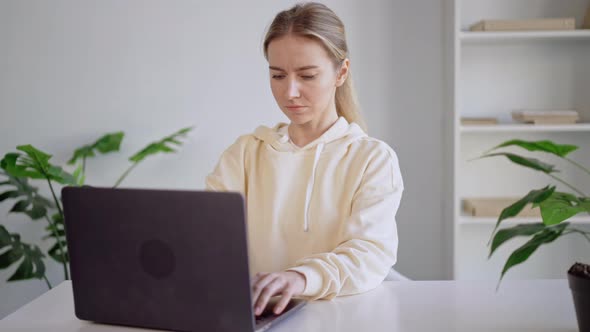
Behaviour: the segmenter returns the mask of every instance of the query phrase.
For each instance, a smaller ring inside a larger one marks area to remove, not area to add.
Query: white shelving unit
[[[508,243],[489,259],[488,241],[497,219],[466,216],[462,210],[462,199],[469,197],[520,197],[532,190],[551,184],[557,185],[558,190],[570,192],[568,188],[544,174],[514,164],[504,158],[488,158],[473,160],[487,150],[509,139],[541,140],[548,139],[561,144],[574,144],[581,148],[568,156],[584,165],[590,165],[590,30],[514,32],[469,32],[469,26],[483,19],[520,19],[550,17],[575,17],[578,29],[590,4],[590,0],[452,0],[452,55],[450,59],[452,81],[451,104],[453,122],[449,134],[452,139],[451,179],[453,231],[453,278],[458,279],[478,279],[497,280],[508,257],[513,250],[525,243],[526,239],[516,239]],[[526,263],[507,272],[506,279],[541,278],[566,278],[565,272],[574,261],[590,262],[590,243],[578,235],[569,235],[538,249]],[[548,125],[538,126],[513,123],[509,112],[516,109],[575,109],[581,114],[581,123],[573,125]],[[523,155],[531,156],[556,165],[561,178],[583,189],[586,193],[590,192],[590,177],[570,164],[550,155],[529,152],[517,149],[508,149]],[[499,125],[464,126],[460,121],[461,117],[492,117],[499,118]],[[583,229],[590,230],[590,215],[575,216],[570,221]],[[515,218],[503,222],[504,227],[524,223],[540,222],[540,218]]]

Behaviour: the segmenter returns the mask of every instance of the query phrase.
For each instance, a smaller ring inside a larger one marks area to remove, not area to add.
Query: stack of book
[[[497,118],[489,117],[462,117],[461,120],[461,125],[467,126],[472,125],[494,125],[498,124],[498,122]]]
[[[532,123],[536,125],[559,124],[575,124],[579,119],[579,115],[577,111],[571,110],[516,110],[512,112],[512,117],[515,121],[527,123]]]
[[[535,19],[504,20],[483,20],[469,27],[471,31],[529,31],[552,30],[575,30],[575,18],[571,17],[572,18],[557,18]]]

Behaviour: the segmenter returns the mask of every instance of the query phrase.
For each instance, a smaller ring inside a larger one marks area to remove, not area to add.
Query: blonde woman
[[[355,99],[343,23],[328,7],[317,3],[303,3],[277,14],[269,28],[264,41],[264,52],[269,64],[270,86],[278,107],[290,119],[290,124],[280,123],[272,128],[261,126],[254,133],[242,136],[223,153],[215,169],[205,180],[208,190],[242,192],[247,202],[247,221],[254,313],[260,315],[272,296],[282,296],[273,310],[277,314],[281,313],[291,298],[329,299],[335,296],[357,294],[373,289],[381,283],[396,262],[398,241],[395,217],[402,196],[403,184],[396,154],[386,143],[368,136]]]

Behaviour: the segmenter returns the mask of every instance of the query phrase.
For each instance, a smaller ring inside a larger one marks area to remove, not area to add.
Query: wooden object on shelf
[[[579,119],[579,115],[577,111],[569,110],[517,110],[512,112],[512,117],[515,121],[527,123],[532,123],[536,125],[559,124],[573,124],[577,123]]]
[[[461,120],[461,125],[467,125],[465,126],[474,125],[495,125],[499,124],[497,118],[487,117],[462,117]]]
[[[504,20],[483,20],[471,26],[469,31],[529,31],[552,30],[575,30],[575,18],[557,18],[535,19]]]
[[[590,29],[590,6],[589,6],[586,13],[582,28],[585,29]]]
[[[495,197],[493,198],[465,198],[462,202],[464,212],[470,216],[481,217],[499,217],[503,209],[518,201],[521,198],[499,197]],[[531,210],[532,204],[528,204],[518,215],[518,217],[541,217],[540,210],[538,207]]]

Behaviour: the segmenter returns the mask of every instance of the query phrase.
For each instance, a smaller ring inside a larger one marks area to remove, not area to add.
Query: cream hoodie
[[[342,117],[320,137],[303,147],[297,147],[288,137],[287,124],[280,123],[273,128],[261,126],[252,134],[242,136],[223,153],[215,169],[206,179],[207,190],[240,192],[246,197],[250,273],[290,270],[302,273],[306,279],[306,286],[302,297],[316,299],[360,293],[374,288],[382,282],[396,261],[398,240],[395,216],[402,196],[403,184],[396,154],[386,143],[367,136],[356,123],[350,124]]]

